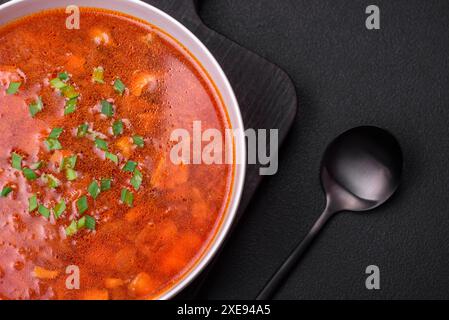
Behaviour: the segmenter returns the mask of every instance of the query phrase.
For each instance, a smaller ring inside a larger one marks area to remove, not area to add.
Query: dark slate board
[[[295,88],[288,75],[278,67],[207,27],[201,20],[197,12],[198,6],[198,0],[146,0],[147,3],[151,4],[167,13],[182,23],[202,41],[215,57],[227,76],[233,88],[239,103],[245,128],[279,129],[279,145],[281,145],[293,122],[297,109],[297,98]],[[258,173],[258,165],[248,165],[244,190],[236,221],[242,216],[245,210],[262,178]],[[177,296],[183,299],[194,298],[201,285],[207,276],[208,270],[205,270],[186,290]]]

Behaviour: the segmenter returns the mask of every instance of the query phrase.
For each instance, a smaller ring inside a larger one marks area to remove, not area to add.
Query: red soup
[[[133,299],[156,298],[175,284],[192,268],[207,248],[220,224],[228,202],[233,171],[232,165],[222,164],[205,165],[175,164],[170,160],[170,133],[177,128],[184,128],[191,132],[193,121],[201,121],[202,128],[217,128],[223,133],[230,125],[219,94],[199,63],[175,40],[154,26],[124,15],[95,9],[81,9],[80,29],[66,29],[66,13],[62,9],[44,12],[21,19],[0,28],[0,299]]]

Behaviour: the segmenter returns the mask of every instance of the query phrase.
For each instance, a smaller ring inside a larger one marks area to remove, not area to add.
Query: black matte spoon
[[[258,300],[270,299],[280,286],[306,250],[312,241],[332,215],[341,211],[364,211],[372,209],[380,205],[390,198],[399,185],[403,162],[401,149],[396,139],[388,132],[380,128],[369,126],[362,126],[346,131],[338,137],[330,144],[325,152],[321,166],[321,176],[322,184],[326,194],[327,202],[326,208],[304,239],[298,245],[268,282],[256,298]]]

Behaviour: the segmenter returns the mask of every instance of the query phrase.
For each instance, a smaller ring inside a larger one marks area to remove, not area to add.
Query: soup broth
[[[0,214],[0,299],[141,299],[156,298],[179,281],[198,260],[207,247],[219,226],[228,202],[233,170],[230,164],[174,164],[170,159],[170,133],[177,128],[183,128],[191,132],[193,121],[201,121],[202,129],[215,128],[224,132],[230,125],[219,94],[203,68],[182,45],[157,27],[118,13],[94,9],[81,9],[79,29],[66,29],[67,14],[62,9],[47,11],[23,18],[0,28]]]

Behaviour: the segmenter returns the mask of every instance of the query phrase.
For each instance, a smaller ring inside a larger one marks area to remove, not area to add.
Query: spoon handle
[[[333,215],[334,211],[328,205],[326,208],[305,237],[296,247],[290,254],[284,262],[265,285],[261,292],[260,292],[256,298],[256,300],[268,300],[273,296],[296,265],[299,260],[308,248],[316,236],[325,224],[329,218]]]

